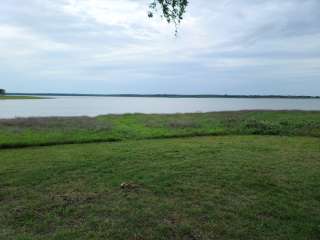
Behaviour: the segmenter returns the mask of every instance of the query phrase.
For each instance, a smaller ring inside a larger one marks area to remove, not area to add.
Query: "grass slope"
[[[195,138],[129,141],[114,143],[71,145],[18,149],[0,150],[0,239],[40,240],[103,239],[272,239],[319,239],[320,233],[320,150],[320,138],[302,137],[251,136],[223,136]],[[124,188],[119,187],[123,182],[128,183]]]
[[[51,145],[70,143],[84,143],[93,142],[116,141],[132,139],[148,139],[199,136],[226,135],[246,135],[250,134],[261,135],[309,136],[320,137],[320,112],[286,111],[242,111],[240,112],[202,113],[188,114],[158,115],[133,114],[100,116],[95,118],[84,117],[54,118],[25,118],[6,120],[0,120],[0,148],[6,148],[32,146]]]

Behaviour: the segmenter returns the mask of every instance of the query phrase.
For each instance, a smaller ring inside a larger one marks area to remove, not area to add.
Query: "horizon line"
[[[80,96],[113,97],[195,97],[202,98],[217,97],[221,98],[225,97],[234,98],[246,97],[246,98],[250,97],[255,98],[261,98],[265,97],[270,98],[320,98],[320,95],[316,96],[310,95],[295,95],[287,94],[289,95],[281,94],[169,94],[165,93],[149,94],[123,93],[125,94],[106,94],[84,93],[46,93],[42,92],[35,93],[11,92],[7,92],[6,95],[28,95],[51,96]]]

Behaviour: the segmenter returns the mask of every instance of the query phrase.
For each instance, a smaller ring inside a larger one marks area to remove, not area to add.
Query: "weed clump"
[[[245,130],[247,130],[250,134],[261,135],[280,135],[281,133],[281,127],[279,124],[266,121],[249,120],[245,122]]]

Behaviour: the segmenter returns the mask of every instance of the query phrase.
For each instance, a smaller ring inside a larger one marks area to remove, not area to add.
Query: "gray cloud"
[[[179,30],[178,39],[173,36],[173,27],[158,19],[148,19],[146,15],[148,0],[60,0],[56,1],[48,0],[1,0],[0,8],[0,85],[10,91],[51,92],[143,93],[196,93],[297,94],[320,95],[320,17],[319,12],[320,4],[319,0],[271,0],[267,1],[259,0],[218,0],[214,1],[200,0],[191,0],[187,15]]]

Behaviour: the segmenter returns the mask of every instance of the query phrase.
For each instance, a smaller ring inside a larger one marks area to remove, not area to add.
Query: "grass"
[[[36,99],[44,99],[43,97],[29,96],[21,96],[5,95],[0,95],[0,100],[20,100],[31,99],[29,100]]]
[[[181,137],[204,136],[233,135],[270,135],[293,136],[309,136],[320,137],[320,112],[286,111],[242,111],[240,112],[202,113],[186,114],[162,115],[127,114],[125,115],[113,115],[101,116],[94,118],[85,117],[53,118],[23,118],[4,120],[0,120],[0,148],[9,148],[35,146],[45,146],[62,144],[100,142],[146,139]]]
[[[315,240],[320,236],[320,164],[320,112],[286,111],[244,111],[238,112],[205,113],[165,115],[152,115],[136,114],[100,116],[95,118],[83,117],[21,118],[0,120],[0,240],[83,240],[126,239],[133,240],[164,239],[192,240],[207,239],[298,240],[302,239]]]
[[[320,239],[320,194],[318,190],[320,186],[320,138],[308,137],[251,136],[220,136],[218,137],[201,137],[178,139],[134,140],[112,143],[87,144],[0,150],[0,239],[40,240],[101,239],[276,239]]]

